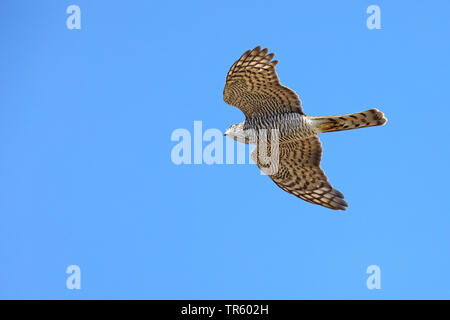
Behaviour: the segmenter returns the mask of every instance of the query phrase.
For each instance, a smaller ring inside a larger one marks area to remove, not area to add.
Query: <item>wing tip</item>
[[[261,50],[261,46],[259,45],[257,46],[252,50],[250,51],[258,51],[258,52]]]
[[[336,206],[333,208],[331,209],[337,210],[346,211],[348,207],[348,206],[347,202],[342,199],[341,198],[340,204]]]
[[[263,48],[259,45],[254,48],[254,49],[246,51],[249,52],[254,52],[260,55],[263,54],[261,55],[267,56],[271,56],[270,59],[272,59],[273,58],[275,54],[273,53],[269,53],[268,54],[269,50],[268,48],[260,49]]]
[[[344,195],[339,191],[333,188],[331,192],[334,196],[331,203],[333,206],[333,208],[331,209],[346,211],[347,207],[348,209],[348,204],[344,199]]]

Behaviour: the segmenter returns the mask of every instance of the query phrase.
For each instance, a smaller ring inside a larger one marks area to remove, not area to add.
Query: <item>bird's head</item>
[[[234,138],[233,137],[240,134],[243,130],[243,126],[240,125],[242,124],[233,124],[225,131],[224,136],[229,136],[230,138]]]
[[[224,136],[227,136],[236,141],[244,143],[250,143],[254,140],[249,131],[252,131],[250,130],[244,130],[244,122],[236,124],[233,125],[225,131]]]

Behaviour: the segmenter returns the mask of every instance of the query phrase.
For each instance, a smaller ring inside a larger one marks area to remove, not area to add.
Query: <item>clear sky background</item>
[[[449,150],[450,2],[446,1],[252,1],[29,1],[2,1],[0,7],[0,298],[85,299],[109,298],[140,299],[339,299],[450,298],[450,269]],[[383,111],[388,119],[387,126],[321,135],[324,151],[322,165],[332,184],[345,194],[349,209],[345,212],[337,212],[309,204],[279,189],[268,177],[262,176],[254,165],[175,165],[171,160],[171,150],[177,143],[170,140],[173,130],[186,127],[192,134],[194,120],[202,120],[204,130],[212,128],[223,130],[244,119],[243,113],[223,103],[222,94],[227,69],[243,52],[258,45],[271,49],[280,61],[277,68],[282,83],[298,92],[307,115],[330,115],[356,112],[375,107]],[[81,290],[66,289],[66,267],[77,264],[81,269]],[[73,3],[81,7],[81,30],[66,29],[67,7]],[[381,6],[381,30],[368,30],[366,8],[373,3]],[[368,290],[366,269],[370,264],[381,267],[381,290]]]

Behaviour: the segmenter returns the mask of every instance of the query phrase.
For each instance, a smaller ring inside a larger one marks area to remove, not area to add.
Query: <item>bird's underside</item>
[[[239,141],[243,140],[248,141],[249,132],[259,132],[265,129],[276,128],[278,133],[277,145],[278,149],[277,170],[268,173],[269,177],[283,190],[309,202],[337,210],[345,210],[347,206],[342,193],[332,187],[320,166],[322,147],[317,134],[324,132],[347,130],[364,127],[382,125],[387,122],[382,113],[375,109],[349,115],[322,117],[308,117],[303,112],[300,101],[296,93],[290,89],[280,84],[275,68],[278,61],[272,61],[274,54],[267,54],[267,49],[261,50],[260,46],[246,52],[232,65],[227,75],[224,91],[224,101],[228,104],[238,107],[246,116],[246,122],[231,127],[225,134]],[[252,158],[263,171],[267,170],[268,164],[260,155],[270,153],[270,143],[265,144],[258,144],[252,154]],[[260,150],[265,147],[269,150]]]

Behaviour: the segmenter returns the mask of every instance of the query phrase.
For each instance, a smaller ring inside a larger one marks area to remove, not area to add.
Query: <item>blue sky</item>
[[[53,299],[342,299],[450,298],[450,215],[448,203],[449,124],[450,26],[448,1],[421,3],[414,1],[180,1],[29,1],[1,1],[0,105],[0,298]],[[324,151],[322,166],[332,184],[345,194],[350,207],[346,212],[336,212],[310,204],[280,190],[253,165],[174,165],[170,152],[177,143],[170,140],[173,131],[181,127],[193,132],[194,120],[202,121],[203,129],[215,128],[223,131],[244,118],[240,111],[225,104],[221,98],[227,69],[243,52],[258,45],[271,49],[280,61],[277,70],[283,84],[297,91],[308,115],[330,115],[356,112],[375,107],[384,112],[389,121],[387,126],[321,135]],[[66,267],[77,264],[81,269],[81,290],[66,289]],[[381,30],[368,30],[366,7],[376,3],[381,9]],[[81,30],[68,30],[66,8],[74,3],[81,8]],[[366,268],[372,264],[381,267],[381,290],[368,290]]]

